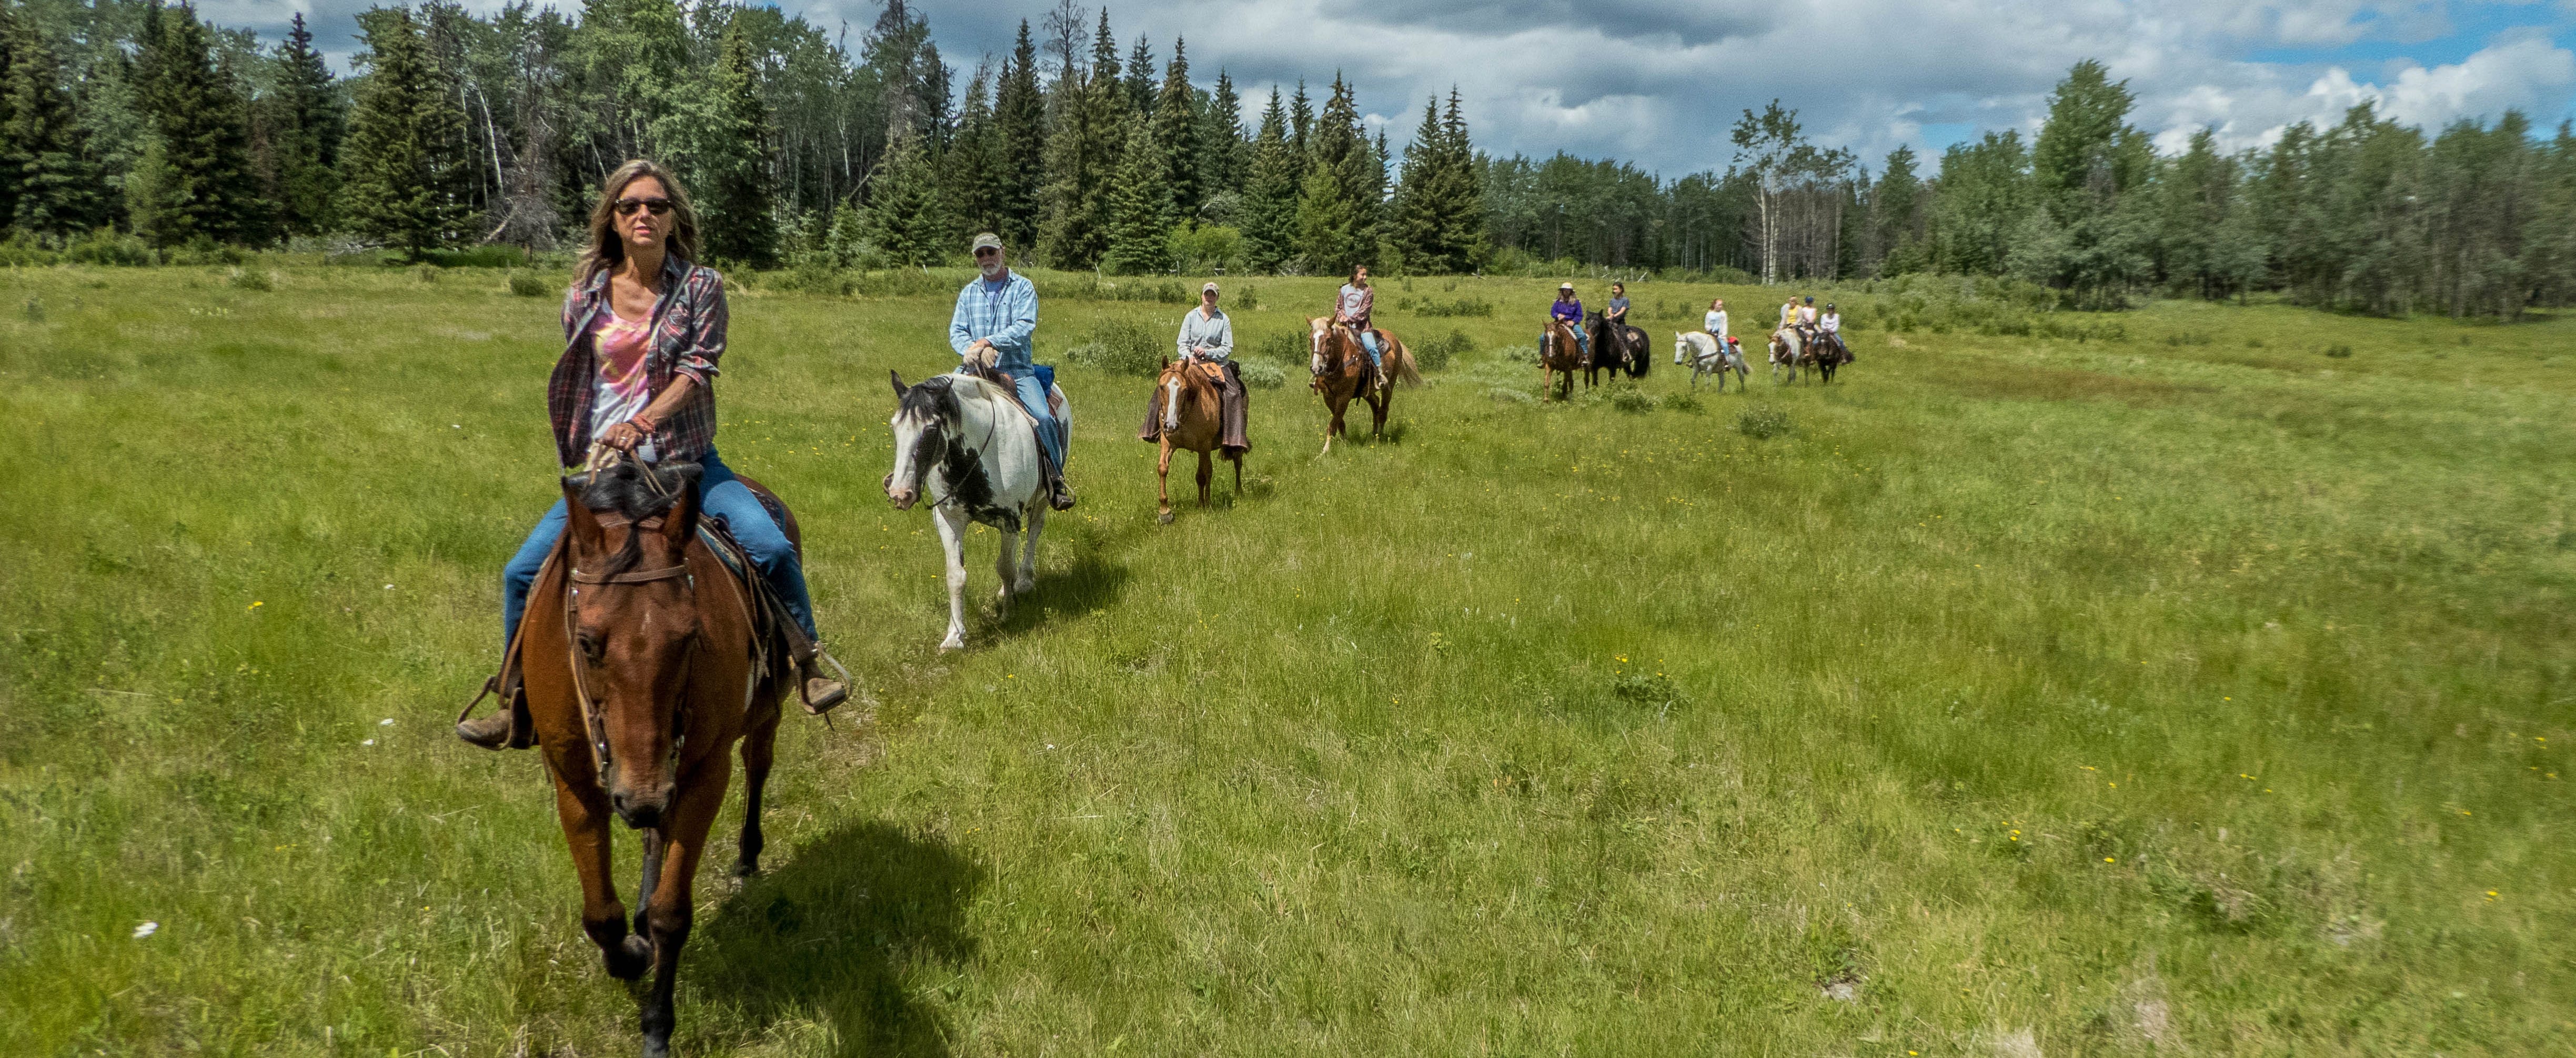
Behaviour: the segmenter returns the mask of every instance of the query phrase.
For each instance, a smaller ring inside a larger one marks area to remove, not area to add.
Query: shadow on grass
[[[831,1026],[838,1054],[945,1056],[952,1033],[937,1011],[906,986],[907,970],[928,978],[951,976],[939,969],[971,962],[976,944],[963,928],[964,910],[983,881],[983,871],[940,842],[924,840],[884,823],[869,822],[847,827],[797,848],[781,867],[749,882],[702,922],[690,949],[700,986],[741,1005],[756,1034],[784,1020],[812,1020]]]
[[[1106,607],[1120,595],[1133,575],[1126,564],[1114,561],[1103,555],[1110,541],[1100,540],[1076,553],[1070,566],[1055,570],[1040,569],[1033,594],[1017,598],[1007,619],[995,625],[987,635],[990,640],[1002,640],[1035,631],[1059,616],[1077,618]],[[1130,527],[1112,531],[1121,542],[1134,534]]]

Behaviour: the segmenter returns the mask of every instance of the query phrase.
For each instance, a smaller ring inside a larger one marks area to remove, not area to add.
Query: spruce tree
[[[463,142],[457,113],[444,100],[438,73],[432,66],[421,30],[407,8],[377,8],[360,15],[361,37],[368,50],[358,59],[369,69],[361,85],[343,153],[343,206],[350,229],[417,260],[432,250],[461,241],[473,212],[466,196],[466,162],[454,148]]]
[[[1433,195],[1432,186],[1446,152],[1446,136],[1440,121],[1437,96],[1426,102],[1425,115],[1404,152],[1392,234],[1410,269],[1428,273],[1452,271],[1443,242],[1445,234],[1440,202]]]
[[[1375,191],[1382,186],[1383,173],[1360,126],[1352,88],[1337,74],[1326,104],[1314,126],[1307,170],[1297,208],[1297,247],[1313,270],[1326,273],[1338,272],[1357,264],[1376,264]]]
[[[1068,87],[1057,127],[1050,131],[1048,143],[1049,184],[1040,238],[1042,255],[1054,268],[1077,269],[1096,267],[1107,248],[1107,191],[1123,152],[1131,114],[1128,89],[1122,81],[1115,43],[1104,9],[1095,36],[1091,67],[1086,78]]]
[[[1437,211],[1445,228],[1442,240],[1448,271],[1465,272],[1474,270],[1486,259],[1486,221],[1482,177],[1458,90],[1453,85],[1443,119],[1444,153],[1441,178],[1432,191],[1444,204]]]
[[[266,239],[269,208],[259,195],[257,177],[251,165],[248,106],[225,71],[217,70],[208,32],[189,7],[163,8],[156,1],[143,12],[146,27],[138,60],[139,98],[148,117],[147,171],[129,196],[137,230],[161,246],[179,245],[201,237],[233,243]]]
[[[1198,137],[1202,162],[1198,176],[1202,199],[1213,199],[1229,192],[1239,192],[1245,178],[1244,137],[1241,125],[1241,99],[1229,75],[1221,69],[1215,87],[1209,94],[1202,112]]]
[[[339,190],[337,158],[346,123],[335,88],[335,79],[316,48],[301,11],[293,14],[287,39],[276,52],[276,114],[281,127],[275,130],[275,157],[279,227],[289,234],[310,235],[332,230],[336,219],[335,201]]]
[[[87,138],[77,121],[74,99],[63,83],[60,59],[33,26],[0,10],[0,225],[28,234],[64,237],[106,225],[111,215],[99,169],[87,155]]]
[[[1874,241],[1879,255],[1875,270],[1879,275],[1892,276],[1923,270],[1929,266],[1929,244],[1922,238],[1925,190],[1917,169],[1917,156],[1909,146],[1899,146],[1888,154],[1882,175],[1871,192],[1869,209]]]
[[[1176,38],[1175,49],[1149,121],[1152,141],[1164,157],[1162,181],[1166,184],[1173,213],[1179,218],[1195,220],[1204,199],[1200,177],[1200,116],[1195,91],[1189,80],[1184,41]]]
[[[1289,112],[1289,144],[1303,166],[1310,160],[1311,138],[1314,114],[1304,80],[1300,78],[1291,101]]]
[[[1026,252],[1036,247],[1042,190],[1046,181],[1046,154],[1045,103],[1037,79],[1037,56],[1026,20],[1022,20],[1014,50],[1002,67],[994,100],[991,154],[996,168],[996,231],[1013,249]]]
[[[1295,255],[1295,225],[1298,191],[1302,162],[1288,141],[1287,120],[1278,91],[1274,87],[1250,151],[1251,157],[1239,222],[1245,239],[1247,264],[1257,271],[1280,272]]]
[[[938,264],[953,251],[950,223],[938,190],[938,178],[924,138],[915,136],[896,145],[870,184],[863,231],[866,242],[885,264],[918,267]]]
[[[1112,192],[1109,225],[1109,247],[1102,261],[1102,269],[1117,274],[1150,274],[1163,272],[1171,266],[1170,242],[1173,226],[1173,204],[1167,183],[1168,159],[1145,122],[1133,125]]]
[[[725,27],[720,41],[718,59],[710,79],[709,119],[697,152],[699,196],[703,214],[703,251],[711,258],[765,268],[777,264],[774,171],[767,136],[770,126],[768,109],[759,92],[758,72],[738,21]]]
[[[945,185],[943,196],[959,232],[1000,231],[1000,167],[995,145],[988,79],[980,74],[969,84],[957,123],[957,131],[938,168]]]
[[[1154,61],[1148,38],[1140,33],[1133,46],[1127,61],[1125,83],[1127,108],[1130,113],[1150,118],[1156,105],[1156,87],[1153,76]]]

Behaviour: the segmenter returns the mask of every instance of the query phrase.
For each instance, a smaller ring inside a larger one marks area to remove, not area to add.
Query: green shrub
[[[1410,348],[1418,368],[1427,371],[1445,371],[1457,356],[1475,352],[1475,342],[1461,330],[1453,329],[1446,335],[1434,338]]]
[[[1398,299],[1397,311],[1435,317],[1491,317],[1497,308],[1493,303],[1470,297],[1464,297],[1446,301],[1434,298],[1415,299],[1407,297]]]
[[[516,247],[497,245],[485,245],[459,250],[434,250],[424,254],[425,263],[444,268],[470,267],[487,268],[512,268],[525,264],[526,254]]]
[[[508,290],[513,295],[523,297],[540,297],[548,293],[549,286],[533,273],[513,271],[508,278]]]
[[[1254,356],[1281,364],[1299,363],[1309,359],[1310,352],[1305,336],[1282,331],[1267,334],[1259,341]]]
[[[1694,395],[1687,393],[1680,393],[1663,399],[1662,406],[1673,411],[1696,414],[1705,410],[1702,402]]]
[[[40,323],[44,321],[45,315],[41,301],[37,297],[31,296],[22,304],[22,315],[29,323]]]
[[[1278,389],[1285,386],[1288,373],[1278,365],[1263,361],[1238,359],[1236,365],[1240,379],[1248,389]]]
[[[1531,393],[1522,389],[1506,386],[1493,386],[1488,389],[1487,394],[1490,398],[1500,403],[1519,404],[1534,404],[1537,398]]]
[[[1170,348],[1157,338],[1155,330],[1136,320],[1104,317],[1093,324],[1083,342],[1064,353],[1065,359],[1073,363],[1117,374],[1146,377],[1155,376]]]
[[[2350,358],[2353,354],[2353,349],[2347,344],[2338,344],[2326,347],[2323,351],[2324,355],[2330,358]]]
[[[235,267],[228,271],[228,284],[237,289],[265,292],[273,289],[273,282],[266,272]]]
[[[1232,309],[1240,311],[1256,311],[1261,307],[1257,287],[1246,286],[1240,289],[1227,293],[1223,300],[1230,305]]]
[[[1641,413],[1653,410],[1658,404],[1657,399],[1632,385],[1621,385],[1611,389],[1608,394],[1608,402],[1615,408],[1624,412]]]
[[[1767,406],[1758,406],[1739,413],[1737,428],[1740,434],[1758,440],[1765,440],[1789,434],[1794,429],[1790,417],[1783,411]]]
[[[1534,345],[1516,345],[1503,348],[1497,351],[1498,358],[1508,362],[1534,366],[1541,362],[1539,351]]]

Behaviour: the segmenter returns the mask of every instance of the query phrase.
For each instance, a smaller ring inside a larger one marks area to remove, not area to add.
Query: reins
[[[595,773],[604,780],[613,761],[599,700],[588,692],[585,672],[587,665],[577,637],[576,618],[580,586],[634,585],[684,578],[693,597],[696,584],[684,557],[693,539],[682,543],[682,563],[656,569],[615,573],[586,573],[576,567],[570,570],[563,607],[568,663],[594,761]],[[691,666],[684,662],[673,721],[670,757],[676,760],[685,742],[688,715],[687,683]],[[632,534],[664,525],[664,514],[637,520],[609,517],[597,519],[602,529],[625,527]],[[594,446],[588,467],[595,472],[626,458],[610,449],[604,456],[602,446]],[[640,476],[658,496],[675,499],[677,491],[665,485],[648,467]],[[693,662],[699,645],[691,641],[686,662]]]

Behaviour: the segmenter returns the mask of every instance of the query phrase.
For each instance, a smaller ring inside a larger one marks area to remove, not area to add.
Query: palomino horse
[[[1724,393],[1729,371],[1736,375],[1739,391],[1746,385],[1749,374],[1739,346],[1720,341],[1706,332],[1676,332],[1676,362],[1685,360],[1692,365],[1692,388],[1696,389],[1702,377],[1711,374],[1716,375],[1719,393]]]
[[[1542,372],[1541,398],[1545,397],[1549,388],[1558,388],[1559,400],[1570,399],[1576,373],[1590,369],[1591,358],[1579,342],[1572,326],[1562,320],[1551,320],[1542,338],[1540,353]],[[1563,377],[1560,384],[1556,378],[1560,373]]]
[[[1781,368],[1786,367],[1793,382],[1798,380],[1801,369],[1805,366],[1804,337],[1794,328],[1784,327],[1772,333],[1770,341],[1770,366],[1775,385],[1779,383]]]
[[[1331,318],[1310,317],[1310,389],[1324,397],[1331,415],[1323,451],[1327,455],[1336,436],[1346,436],[1345,413],[1354,396],[1367,400],[1373,413],[1372,438],[1382,437],[1391,404],[1392,386],[1372,369],[1365,349],[1347,327],[1334,326]],[[1386,346],[1381,357],[1393,379],[1417,386],[1422,380],[1405,345],[1382,328],[1377,328]]]
[[[908,387],[890,371],[898,408],[890,423],[895,439],[895,464],[885,480],[886,493],[899,511],[928,496],[944,551],[951,620],[939,649],[944,652],[965,646],[963,541],[969,522],[990,525],[1002,533],[996,571],[1001,583],[996,602],[996,617],[1006,617],[1013,596],[1035,590],[1035,554],[1049,504],[1049,493],[1033,417],[1022,408],[1011,391],[984,378],[965,374],[938,375]],[[1050,387],[1050,405],[1069,433],[1072,415],[1060,388]],[[1013,537],[1026,528],[1025,547],[1015,570]]]
[[[1158,471],[1160,495],[1157,522],[1169,525],[1174,517],[1168,493],[1169,468],[1176,450],[1198,453],[1196,480],[1200,508],[1209,506],[1213,471],[1210,453],[1221,448],[1221,368],[1211,364],[1174,363],[1166,357],[1157,384],[1161,394]],[[1242,491],[1242,452],[1229,450],[1222,455],[1234,465],[1236,495]]]
[[[732,748],[740,741],[748,797],[734,873],[753,874],[763,845],[760,800],[773,760],[780,697],[792,686],[795,667],[756,614],[759,604],[699,531],[695,464],[644,465],[622,462],[562,482],[569,516],[561,543],[534,586],[522,626],[520,656],[531,720],[556,789],[559,818],[584,892],[582,923],[613,977],[630,981],[654,970],[640,1018],[647,1056],[666,1056],[674,1022],[674,985],[682,948],[692,928],[696,869],[729,786]],[[639,908],[630,925],[611,876],[611,817],[644,834]],[[781,517],[781,529],[801,548],[801,534],[792,517]]]

